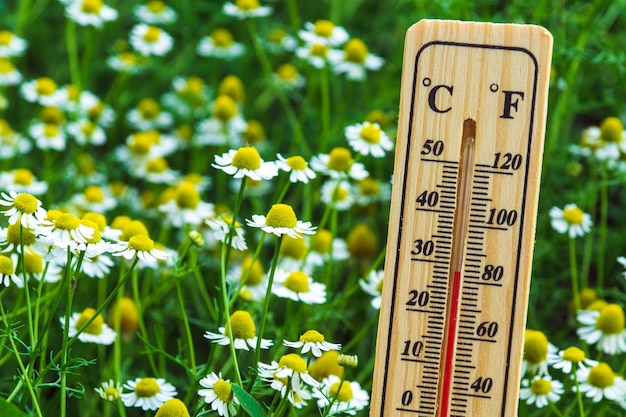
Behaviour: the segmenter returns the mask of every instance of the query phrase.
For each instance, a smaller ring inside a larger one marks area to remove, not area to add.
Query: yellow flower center
[[[89,137],[93,135],[96,130],[97,125],[94,123],[90,121],[86,121],[81,125],[80,130],[85,136]]]
[[[103,5],[103,1],[101,0],[83,0],[82,6],[81,8],[84,13],[89,14],[98,14],[100,11]]]
[[[302,342],[320,343],[325,341],[324,335],[319,332],[315,330],[309,330],[300,336],[299,341]]]
[[[606,117],[600,125],[601,136],[604,141],[618,143],[622,140],[623,127],[622,123],[619,118],[615,117]]]
[[[602,309],[596,321],[595,327],[603,332],[603,334],[619,334],[623,332],[625,327],[625,316],[623,308],[616,304],[609,304]]]
[[[63,214],[63,212],[59,210],[53,209],[49,210],[48,210],[46,214],[46,220],[53,222],[59,217]]]
[[[100,203],[105,200],[104,199],[104,193],[102,189],[100,187],[96,186],[89,186],[84,190],[83,194],[88,203]]]
[[[151,397],[157,394],[161,391],[156,379],[152,378],[143,378],[136,383],[135,390],[135,395],[140,398]]]
[[[369,53],[368,48],[362,40],[355,38],[348,41],[344,47],[344,52],[346,61],[361,64],[365,63],[365,60]]]
[[[307,367],[305,362],[298,354],[293,353],[287,354],[282,356],[279,360],[279,366],[283,368],[287,368],[291,369],[295,372],[302,373],[306,372]]]
[[[304,170],[308,167],[308,165],[304,158],[300,156],[294,156],[287,158],[287,165],[293,170],[299,171]]]
[[[382,294],[383,288],[384,279],[381,279],[378,283],[376,287],[376,290],[380,293]]]
[[[190,417],[189,411],[186,406],[181,400],[175,398],[165,402],[157,411],[154,417]]]
[[[11,62],[7,59],[3,58],[0,58],[0,74],[7,74],[11,73],[14,69],[15,68]]]
[[[381,134],[381,129],[378,125],[374,124],[365,124],[362,128],[360,132],[360,137],[365,141],[372,144],[376,144],[380,142]]]
[[[372,229],[367,224],[360,223],[353,227],[346,239],[348,249],[352,256],[359,258],[372,258],[377,252],[378,241]]]
[[[59,126],[55,124],[44,124],[43,133],[43,135],[47,138],[55,138],[58,134],[59,130]]]
[[[233,313],[230,317],[230,323],[232,330],[232,335],[234,339],[241,339],[245,340],[254,338],[256,335],[256,330],[255,325],[251,316],[247,311],[240,310]],[[225,327],[225,335],[230,335],[230,330],[227,323]]]
[[[294,65],[290,64],[287,63],[282,65],[277,68],[276,72],[279,77],[283,80],[289,81],[297,79],[297,78],[299,74],[297,69]]]
[[[243,279],[247,273],[248,274],[246,284],[252,286],[257,285],[261,283],[264,275],[264,271],[262,266],[260,262],[251,257],[247,257],[241,264],[241,279]]]
[[[146,163],[146,168],[147,172],[154,173],[160,173],[165,172],[168,168],[168,164],[165,158],[161,157],[157,157],[150,160]]]
[[[119,239],[123,241],[128,241],[134,236],[138,235],[142,235],[149,236],[149,233],[144,223],[138,220],[134,220],[126,219],[123,217],[118,217],[113,221],[112,227],[123,231]],[[126,220],[129,221],[125,224]]]
[[[210,33],[210,37],[216,47],[227,48],[233,45],[234,41],[233,37],[230,31],[226,29],[222,28],[218,28]]]
[[[157,0],[153,0],[148,2],[146,6],[150,11],[151,12],[155,14],[159,14],[163,12],[166,8],[166,4],[164,2]]]
[[[256,0],[237,0],[236,3],[237,8],[244,11],[250,11],[259,8],[259,2]]]
[[[237,151],[233,157],[232,162],[233,166],[239,169],[255,170],[261,168],[261,160],[260,155],[257,150],[253,147],[240,147]]]
[[[225,95],[229,96],[236,102],[243,102],[245,95],[245,90],[242,82],[240,78],[234,75],[228,75],[223,79],[218,88],[218,96]]]
[[[55,92],[57,87],[56,83],[51,79],[47,77],[41,77],[36,80],[36,85],[35,89],[38,95],[48,96]]]
[[[84,332],[89,334],[98,335],[102,333],[103,325],[104,321],[102,315],[98,314],[94,320],[85,328]],[[92,308],[85,308],[75,323],[75,327],[77,330],[81,328],[91,319],[95,316],[96,310]]]
[[[87,243],[97,243],[101,241],[101,237],[100,230],[98,226],[94,221],[87,219],[82,218],[84,219],[81,220],[81,224],[91,228],[93,229],[93,236],[89,239],[87,239]]]
[[[281,28],[277,28],[269,32],[266,37],[268,41],[272,43],[279,44],[283,41],[287,34],[285,30]]]
[[[346,188],[340,186],[336,186],[333,191],[332,196],[333,201],[337,202],[338,201],[344,201],[349,195],[349,190]]]
[[[245,139],[246,143],[252,144],[263,141],[266,138],[264,126],[257,120],[248,120],[246,130],[242,134],[243,138]]]
[[[78,228],[80,224],[79,218],[74,215],[70,213],[63,213],[54,220],[54,225],[56,229],[67,230],[73,230]]]
[[[213,116],[224,122],[228,121],[237,115],[238,111],[236,103],[233,98],[227,95],[220,95],[215,101],[213,108]]]
[[[293,228],[297,226],[297,219],[295,213],[293,209],[290,205],[284,204],[273,204],[266,217],[266,225],[272,227],[277,227]]]
[[[552,388],[551,381],[543,378],[539,378],[532,381],[530,385],[530,388],[533,393],[537,395],[546,395],[550,392]]]
[[[154,26],[148,26],[144,34],[143,35],[143,39],[148,43],[155,43],[159,40],[161,32],[161,31],[158,27]]]
[[[193,127],[188,124],[181,124],[181,125],[177,127],[176,132],[177,136],[183,140],[183,141],[188,142],[190,141],[193,135]]]
[[[118,314],[120,317],[120,330],[123,332],[128,333],[137,331],[138,327],[138,311],[135,303],[133,299],[128,297],[122,297],[118,305],[116,303],[110,312],[108,319],[108,325],[114,329]]]
[[[43,271],[43,258],[35,253],[25,251],[24,255],[25,267],[26,273],[31,274],[41,274]]]
[[[300,293],[307,293],[309,290],[309,276],[305,273],[301,271],[295,271],[290,273],[284,282],[284,286],[289,289],[295,292]]]
[[[300,260],[304,259],[307,253],[307,248],[306,243],[303,239],[295,238],[285,235],[282,243],[280,249],[280,255]]]
[[[91,221],[95,223],[99,230],[101,232],[105,230],[107,223],[105,216],[99,213],[89,212],[84,215],[83,215],[82,219],[90,220]]]
[[[524,359],[531,364],[538,364],[543,362],[547,359],[548,349],[548,342],[547,338],[543,332],[528,329],[525,331],[524,346]]]
[[[2,255],[0,255],[0,275],[4,276],[5,275],[11,275],[15,273],[15,269],[13,263],[13,262],[9,257]]]
[[[335,26],[331,21],[327,20],[319,20],[315,22],[313,31],[316,35],[324,37],[328,37],[327,38],[331,36],[335,27]]]
[[[160,106],[157,101],[151,98],[145,98],[140,101],[137,107],[143,118],[148,119],[153,119],[157,117],[161,110]]]
[[[330,253],[332,247],[333,237],[332,233],[327,230],[320,230],[312,237],[312,249],[316,252],[323,253],[321,254],[326,254]]]
[[[26,193],[19,193],[15,198],[13,204],[14,206],[19,212],[27,214],[34,214],[38,207],[38,200],[33,195]]]
[[[20,245],[20,224],[21,223],[17,222],[8,226],[7,233],[7,242],[11,243],[15,245]],[[34,244],[36,241],[36,237],[32,229],[28,228],[22,228],[22,237],[24,245],[27,246]]]
[[[128,242],[128,249],[132,249],[137,251],[148,252],[154,249],[154,241],[145,235],[140,234],[131,237]]]
[[[120,398],[120,390],[119,390],[115,387],[107,387],[103,392],[103,397],[108,401],[114,401]]]
[[[366,120],[371,123],[376,123],[380,126],[383,127],[389,124],[389,118],[385,112],[379,109],[375,109],[369,112],[365,119]]]
[[[175,199],[178,207],[185,209],[195,209],[198,205],[200,201],[200,196],[198,191],[195,186],[191,183],[184,181],[176,188]]]
[[[310,52],[311,56],[317,57],[326,58],[329,47],[326,45],[315,43],[310,45]]]
[[[39,115],[39,119],[46,124],[53,124],[58,125],[64,122],[65,118],[64,114],[58,107],[52,106],[45,106],[41,111]]]
[[[343,402],[347,402],[351,400],[353,396],[352,390],[349,382],[344,380],[343,383],[340,381],[335,382],[329,389],[329,394],[330,398],[335,398],[339,401]]]
[[[572,224],[579,225],[577,224],[582,224],[584,212],[579,208],[574,206],[572,207],[568,207],[563,210],[563,218],[567,223]]]
[[[131,65],[135,65],[138,61],[137,57],[134,53],[130,52],[121,52],[118,56],[119,59],[123,64],[133,66]]]
[[[319,358],[309,366],[309,373],[318,380],[322,380],[330,375],[336,375],[341,378],[343,375],[344,367],[338,364],[338,358],[340,354],[338,351],[325,351],[320,358]]]
[[[368,177],[364,179],[359,182],[359,188],[362,195],[369,196],[377,196],[380,192],[380,184],[376,179]]]
[[[229,382],[219,379],[221,380],[216,381],[213,387],[213,390],[219,399],[226,403],[232,402],[234,395],[232,389],[232,384]]]
[[[350,168],[352,166],[353,160],[351,153],[348,149],[341,147],[337,147],[332,149],[329,155],[327,166],[330,169],[337,171],[343,172],[347,172]]]
[[[562,358],[567,361],[574,363],[579,363],[585,360],[585,352],[580,349],[576,347],[572,346],[573,347],[569,347],[563,351]]]
[[[0,45],[5,46],[6,46],[10,45],[13,35],[10,31],[5,30],[1,30],[3,31],[0,31]]]
[[[615,375],[613,371],[608,364],[602,362],[597,365],[591,368],[587,380],[588,383],[596,387],[604,389],[613,386],[615,377]]]
[[[133,153],[139,155],[144,155],[148,153],[150,149],[153,144],[158,142],[159,134],[155,131],[145,131],[136,133],[130,137],[128,145],[129,150]]]
[[[5,119],[0,119],[0,137],[3,137],[3,142],[6,138],[4,137],[8,137],[11,136],[14,132],[10,125],[9,124]]]
[[[583,309],[587,309],[589,305],[593,302],[598,299],[598,296],[597,291],[591,288],[584,288],[580,291],[580,295],[581,308]]]

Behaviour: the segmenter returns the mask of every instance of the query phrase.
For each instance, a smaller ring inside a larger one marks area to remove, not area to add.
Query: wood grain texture
[[[379,322],[370,416],[486,416],[516,416],[537,207],[553,37],[539,26],[429,20],[422,20],[406,31],[400,110],[382,302]],[[451,300],[455,272],[460,277],[459,300]],[[462,146],[470,124],[475,135],[470,146]],[[458,196],[459,183],[471,191],[468,199]],[[471,163],[460,164],[462,154],[471,154]],[[453,315],[449,309],[458,306]]]

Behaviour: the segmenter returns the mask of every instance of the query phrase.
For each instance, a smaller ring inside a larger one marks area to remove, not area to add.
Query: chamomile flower
[[[104,4],[102,0],[75,0],[67,4],[66,9],[66,15],[78,24],[82,26],[92,26],[100,29],[104,23],[117,19],[118,15],[117,11],[111,7]]]
[[[4,207],[2,213],[9,218],[7,222],[11,225],[19,222],[23,227],[33,229],[39,225],[46,215],[46,211],[42,207],[41,201],[31,194],[25,193],[18,193],[10,190],[8,194],[2,192],[0,202],[0,206]]]
[[[296,56],[301,59],[306,61],[312,66],[317,69],[321,69],[325,67],[328,60],[328,53],[330,49],[328,45],[321,43],[310,43],[296,49]]]
[[[277,86],[287,90],[290,90],[303,87],[306,83],[306,79],[300,74],[295,66],[291,64],[287,63],[279,66],[272,75],[274,81]]]
[[[387,135],[377,123],[364,122],[345,127],[345,135],[349,143],[353,150],[365,156],[370,155],[377,158],[381,158],[385,156],[386,152],[393,149],[393,143]]]
[[[195,117],[206,117],[210,112],[210,89],[202,78],[195,76],[187,77],[175,77],[172,82],[172,91],[163,95],[162,102],[165,106],[184,118]],[[191,137],[191,135],[185,135],[179,132],[181,138],[186,136]],[[180,125],[185,126],[190,129],[192,128],[188,125]]]
[[[37,179],[31,170],[24,168],[19,168],[14,170],[2,172],[0,174],[0,190],[4,190],[8,191],[11,190],[20,193],[27,193],[35,195],[40,195],[45,193],[48,189],[48,185],[46,181],[41,181]]]
[[[230,327],[227,325],[218,329],[219,333],[209,332],[205,332],[204,337],[215,343],[226,346],[231,344],[229,339],[231,328],[235,349],[254,350],[258,341],[256,334],[256,328],[253,320],[251,316],[247,311],[240,310],[234,312],[230,317]],[[269,349],[273,344],[272,340],[262,339],[260,344],[261,349]]]
[[[92,212],[105,213],[115,208],[118,204],[117,200],[116,200],[108,189],[95,185],[91,185],[86,187],[83,191],[72,196],[69,201],[70,206],[76,209],[77,212]]]
[[[132,173],[133,176],[140,178],[150,183],[157,184],[170,184],[175,182],[179,179],[180,175],[178,172],[170,168],[166,159],[162,157],[157,157],[146,160],[143,164],[138,166]]]
[[[23,286],[23,282],[22,278],[16,275],[13,260],[9,257],[0,254],[0,283],[6,287],[8,287],[10,284],[12,282],[17,285],[21,288]]]
[[[77,334],[79,340],[85,343],[92,343],[104,345],[109,345],[113,343],[117,336],[116,332],[109,327],[104,321],[101,313],[96,316],[96,310],[92,308],[86,308],[80,313],[73,313],[69,319],[69,324],[68,337],[72,338]],[[95,317],[85,328],[80,334],[78,332],[95,316]],[[60,322],[63,327],[65,324],[65,317],[61,317]]]
[[[269,52],[275,54],[279,54],[285,52],[291,52],[297,47],[298,43],[297,39],[289,34],[285,29],[279,27],[268,32],[264,39],[264,43],[266,47]]]
[[[170,7],[160,0],[150,0],[145,4],[137,5],[133,8],[133,12],[137,19],[143,23],[155,25],[162,24],[170,24],[175,22],[177,18],[177,14],[175,10]]]
[[[20,88],[20,92],[26,101],[33,103],[37,103],[44,106],[49,105],[56,105],[59,97],[55,94],[58,88],[56,82],[48,77],[41,77],[39,78],[27,81],[21,84]]]
[[[130,261],[136,257],[145,262],[150,264],[155,263],[160,260],[166,260],[169,256],[166,251],[156,248],[154,241],[144,234],[138,234],[129,238],[128,242],[121,241],[113,248],[112,255],[115,256],[122,256]]]
[[[144,69],[145,57],[129,51],[123,51],[108,57],[106,61],[108,67],[118,72],[130,74],[138,74]]]
[[[616,401],[622,401],[626,393],[626,381],[620,376],[615,373],[607,363],[602,362],[590,368],[585,368],[578,370],[576,374],[579,382],[578,389],[594,402],[599,402],[604,398]]]
[[[127,122],[134,128],[138,130],[143,130],[162,129],[169,128],[173,122],[173,118],[171,114],[162,110],[161,107],[157,101],[151,98],[143,98],[135,108],[129,110],[126,114]]]
[[[144,56],[162,56],[166,54],[172,49],[174,42],[173,38],[165,31],[155,26],[140,23],[133,27],[130,33],[130,42],[133,48]]]
[[[242,142],[241,138],[244,131],[246,130],[247,124],[240,112],[236,102],[230,95],[220,94],[212,104],[211,117],[200,122],[197,126],[197,139],[198,145],[222,145],[226,144],[237,145]]]
[[[22,80],[22,75],[13,64],[10,60],[2,57],[0,57],[0,86],[11,86],[19,84]]]
[[[49,149],[61,152],[66,149],[67,141],[67,137],[62,126],[50,123],[35,123],[29,127],[28,132],[30,136],[34,139],[37,147],[42,150],[49,150]]]
[[[183,227],[184,225],[199,226],[205,219],[213,217],[215,214],[213,204],[201,201],[200,194],[194,185],[190,182],[182,181],[176,188],[172,199],[158,207],[158,211],[165,214],[166,219],[175,227]]]
[[[294,238],[299,238],[303,234],[314,234],[316,227],[312,226],[310,222],[304,222],[298,220],[292,207],[286,204],[274,204],[271,208],[266,216],[253,214],[251,220],[246,219],[248,226],[253,227],[261,228],[264,232],[274,234],[278,236],[288,235]]]
[[[93,388],[100,396],[103,399],[110,402],[114,402],[121,398],[122,390],[122,386],[120,382],[115,382],[111,379],[107,382],[103,382],[100,387]]]
[[[370,226],[364,223],[357,223],[349,232],[346,241],[348,248],[351,257],[357,260],[364,260],[373,259],[378,252],[378,245],[379,245],[377,236]]]
[[[598,365],[598,361],[587,358],[583,350],[574,346],[572,346],[560,351],[556,355],[552,355],[551,364],[555,369],[559,369],[566,374],[570,374],[572,370],[576,371]]]
[[[324,182],[320,190],[320,198],[323,203],[338,211],[345,211],[351,208],[355,202],[356,196],[350,183],[345,179],[331,179],[331,180]]]
[[[78,217],[70,213],[56,213],[53,217],[49,211],[47,219],[41,221],[40,226],[36,229],[41,236],[42,241],[51,246],[53,245],[60,249],[66,249],[75,250],[80,245],[85,245],[94,237],[95,229],[82,223]]]
[[[122,393],[121,396],[123,402],[126,407],[137,407],[146,410],[156,410],[166,402],[172,399],[177,395],[177,391],[175,387],[162,378],[157,378],[145,377],[127,381],[123,386],[124,389],[132,391],[129,393]]]
[[[216,411],[221,416],[226,417],[235,416],[237,412],[237,405],[239,405],[239,401],[234,395],[231,382],[227,379],[223,379],[221,372],[217,374],[214,372],[201,379],[198,383],[204,388],[198,390],[198,395],[203,398],[206,404],[210,405],[212,410]]]
[[[591,217],[588,213],[584,213],[576,204],[567,204],[563,209],[556,207],[552,207],[549,212],[552,227],[559,233],[563,234],[567,233],[571,239],[579,236],[583,236],[588,233],[592,225]]]
[[[248,177],[256,181],[273,179],[278,173],[275,162],[265,162],[260,156],[257,150],[254,147],[246,146],[236,150],[232,149],[220,156],[215,154],[215,162],[211,164],[214,168],[219,169],[236,178]]]
[[[228,2],[224,4],[222,10],[224,14],[236,17],[240,19],[265,17],[268,16],[272,13],[272,8],[269,6],[261,6],[258,0],[236,0],[235,3]]]
[[[332,46],[339,46],[345,43],[349,37],[348,32],[343,27],[337,26],[332,22],[328,20],[319,20],[314,23],[310,22],[305,22],[305,29],[299,32],[299,36],[306,44],[315,44],[313,43]]]
[[[330,375],[321,381],[321,389],[313,392],[313,394],[317,399],[317,406],[321,409],[330,406],[329,415],[334,415],[343,413],[355,416],[357,412],[365,408],[369,405],[369,394],[355,381],[344,380],[334,375]]]
[[[19,266],[19,271],[21,275],[23,270],[28,275],[29,279],[33,278],[38,281],[43,281],[47,283],[54,283],[58,282],[62,279],[64,270],[62,266],[53,261],[51,262],[45,262],[44,257],[47,253],[36,252],[31,248],[25,248],[24,253],[24,261],[25,267]],[[20,265],[20,256],[15,252],[12,256],[12,258],[14,265]],[[23,286],[18,283],[19,288]]]
[[[245,231],[238,221],[234,221],[230,216],[222,215],[221,217],[206,219],[205,222],[213,232],[213,237],[222,243],[226,243],[227,240],[230,240],[230,245],[237,250],[243,251],[247,249],[247,245],[245,239]],[[232,236],[228,237],[231,232],[231,227],[233,232]]]
[[[28,42],[24,39],[7,30],[0,30],[0,57],[8,58],[12,57],[21,56],[24,52],[28,46]]]
[[[301,349],[300,353],[305,354],[309,352],[315,357],[320,357],[324,351],[337,350],[341,350],[341,344],[326,342],[324,335],[316,330],[308,330],[300,336],[298,341],[293,342],[285,340],[282,342],[286,346],[297,349]]]
[[[232,60],[244,54],[246,48],[243,43],[236,42],[232,34],[229,30],[222,28],[217,28],[211,32],[208,36],[201,37],[196,49],[197,55],[204,57],[212,57],[227,60]]]
[[[536,330],[526,329],[524,339],[524,343],[522,369],[521,373],[522,377],[526,375],[531,376],[537,375],[542,376],[548,375],[549,358],[559,350],[550,343],[544,333]]]
[[[98,146],[106,143],[106,134],[103,128],[92,121],[87,119],[81,119],[68,123],[66,130],[76,141],[80,146],[89,145],[94,145]]]
[[[15,156],[27,153],[32,150],[32,143],[22,135],[15,131],[5,119],[0,119],[0,159],[5,160],[14,158]]]
[[[321,381],[331,375],[335,375],[340,378],[342,378],[344,371],[344,367],[338,363],[340,352],[333,350],[323,352],[321,356],[312,362],[308,367],[308,371],[316,380]]]
[[[342,51],[332,50],[328,51],[328,59],[333,66],[334,73],[345,73],[347,78],[351,80],[357,81],[365,79],[366,75],[366,71],[376,71],[380,69],[384,63],[384,59],[370,52],[364,42],[358,38],[353,38],[346,43]]]
[[[373,309],[379,310],[380,308],[382,297],[382,293],[384,274],[384,270],[373,270],[368,274],[367,281],[360,279],[359,283],[363,291],[372,296],[371,305]]]
[[[336,147],[331,150],[329,154],[319,154],[313,157],[311,161],[311,166],[316,172],[320,172],[335,179],[340,179],[351,178],[357,180],[361,180],[369,176],[369,175],[363,164],[354,161],[350,150],[342,147]]]
[[[583,325],[577,331],[578,336],[587,343],[592,345],[596,343],[599,350],[611,355],[626,352],[626,343],[625,316],[623,308],[617,304],[608,304],[600,310],[582,310],[578,312],[577,320]]]
[[[154,417],[174,417],[172,416],[181,417],[190,417],[189,411],[184,403],[180,399],[174,398],[163,403],[163,404],[157,411]]]
[[[303,405],[302,401],[312,398],[309,389],[316,389],[320,384],[307,372],[307,365],[300,355],[292,353],[281,356],[278,362],[272,360],[271,364],[267,364],[260,362],[258,366],[259,377],[264,381],[270,383],[271,388],[279,392],[283,398],[287,396],[290,402],[298,408]]]
[[[391,198],[391,182],[382,182],[373,177],[368,177],[359,181],[353,189],[355,201],[357,205],[365,207],[377,203],[389,202]]]
[[[275,163],[278,169],[289,173],[289,180],[293,183],[300,182],[307,183],[316,177],[315,173],[308,165],[308,164],[304,158],[298,155],[293,156],[286,158],[280,154],[276,154],[278,159]]]
[[[119,330],[123,340],[131,338],[139,329],[139,315],[136,303],[133,298],[127,297],[122,297],[118,302],[114,303],[110,309],[107,322],[111,328],[115,328],[119,326]]]
[[[247,256],[241,263],[232,267],[228,272],[226,277],[227,281],[235,286],[239,292],[239,297],[248,302],[252,302],[262,300],[266,295],[269,278],[265,272],[263,266],[259,260],[255,259],[251,256]]]
[[[536,375],[530,382],[526,379],[522,380],[520,392],[520,399],[526,401],[527,404],[532,405],[534,404],[537,408],[542,408],[546,406],[550,403],[556,403],[564,392],[563,384],[559,381],[553,380],[549,375],[543,376]]]
[[[348,250],[346,241],[342,238],[336,237],[328,230],[318,230],[316,234],[309,239],[309,251],[306,258],[306,264],[315,267],[319,267],[323,265],[327,262],[343,261],[349,258],[350,254]]]
[[[275,273],[275,283],[272,288],[272,293],[281,298],[287,298],[295,301],[299,301],[308,304],[322,304],[326,302],[326,285],[316,282],[306,273],[300,270],[294,271],[288,271],[277,269]]]

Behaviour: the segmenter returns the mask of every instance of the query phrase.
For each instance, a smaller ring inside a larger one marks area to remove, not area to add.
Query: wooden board
[[[516,416],[538,197],[552,47],[552,36],[539,26],[448,21],[422,20],[408,30],[405,43],[399,122],[382,302],[379,322],[370,416],[458,416],[477,417]]]

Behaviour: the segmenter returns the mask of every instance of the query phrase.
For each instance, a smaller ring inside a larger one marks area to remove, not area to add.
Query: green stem
[[[65,287],[66,301],[62,345],[61,354],[62,352],[60,371],[60,388],[61,392],[60,405],[60,413],[61,417],[65,417],[67,414],[67,371],[65,368],[69,358],[69,349],[68,345],[69,337],[70,318],[72,313],[72,308],[74,293],[75,293],[76,277],[73,272],[71,267],[72,257],[72,251],[68,249],[67,252],[67,256],[66,267],[63,282],[63,286]],[[85,252],[80,252],[83,257]]]
[[[145,340],[149,340],[149,339],[143,318],[143,306],[139,289],[138,276],[138,271],[133,269],[132,276],[132,287],[135,303],[137,307],[138,313],[138,319],[139,329],[142,336]],[[148,351],[148,359],[150,363],[151,368],[154,375],[158,375],[158,369],[155,362],[152,351]]]
[[[329,73],[328,66],[324,65],[320,72],[321,107],[321,120],[322,126],[321,141],[321,145],[319,150],[323,152],[327,150],[328,143],[327,143],[330,138],[330,92]]]
[[[192,335],[191,330],[189,325],[189,321],[185,309],[185,305],[184,301],[179,280],[176,276],[176,285],[177,295],[182,317],[186,336],[189,349],[190,360],[193,374],[195,379],[197,376],[197,371],[195,353]]]
[[[597,271],[597,282],[596,287],[601,290],[604,289],[604,273],[607,230],[608,214],[608,181],[606,169],[602,169],[601,173],[600,192],[600,218],[599,237],[598,248]]]
[[[585,417],[585,413],[584,408],[582,393],[580,390],[579,383],[576,373],[574,372],[573,374],[576,392],[577,401],[578,405],[579,413],[580,417]]]
[[[576,256],[575,239],[570,237],[569,240],[570,273],[574,304],[576,313],[581,309],[580,294],[576,261]]]
[[[71,81],[73,85],[77,86],[80,91],[82,89],[80,69],[76,36],[76,23],[71,19],[66,19],[66,41],[70,73]]]

